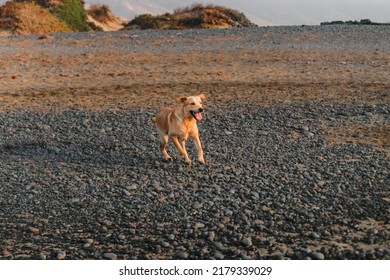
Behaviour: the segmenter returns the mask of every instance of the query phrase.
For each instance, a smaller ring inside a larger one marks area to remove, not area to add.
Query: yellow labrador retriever
[[[193,140],[198,150],[198,160],[201,164],[205,163],[203,156],[203,152],[198,133],[197,122],[202,120],[202,115],[200,114],[204,111],[202,101],[207,97],[202,93],[196,96],[184,96],[176,99],[176,103],[183,103],[180,107],[174,109],[170,108],[164,108],[157,112],[156,116],[152,118],[152,120],[156,126],[160,141],[160,149],[165,159],[171,162],[171,158],[166,151],[166,147],[168,143],[168,137],[170,137],[173,143],[179,151],[180,155],[184,156],[186,163],[191,165],[192,163],[188,156],[185,146],[186,141],[190,136]]]

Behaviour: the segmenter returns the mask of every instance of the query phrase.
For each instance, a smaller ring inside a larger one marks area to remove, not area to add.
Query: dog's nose
[[[203,108],[199,108],[199,112],[203,112],[205,110]]]

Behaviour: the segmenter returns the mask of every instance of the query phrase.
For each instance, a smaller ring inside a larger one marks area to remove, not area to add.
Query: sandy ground
[[[0,39],[0,47],[4,46],[0,62],[0,110],[15,108],[35,108],[44,110],[54,106],[58,108],[73,107],[92,109],[141,107],[154,108],[173,104],[173,100],[178,96],[196,93],[202,91],[208,93],[208,103],[221,105],[231,102],[269,104],[273,102],[290,103],[321,99],[336,103],[345,101],[356,100],[364,101],[368,104],[390,103],[390,54],[386,51],[312,50],[296,50],[292,49],[272,50],[255,50],[244,46],[232,50],[223,47],[233,41],[242,39],[234,35],[227,37],[204,37],[203,40],[218,47],[214,49],[171,51],[164,49],[165,45],[180,43],[174,36],[150,39],[145,50],[138,51],[126,50],[117,46],[125,43],[125,39],[132,38],[136,44],[145,44],[138,35],[118,34],[109,33],[103,36],[89,35],[77,40],[69,38],[42,40],[30,37],[16,40],[5,37]],[[382,120],[378,120],[369,127],[355,123],[348,127],[351,131],[347,136],[338,133],[346,127],[332,128],[334,136],[327,139],[337,141],[350,140],[349,135],[359,130],[366,131],[364,140],[354,137],[354,141],[371,142],[383,148],[389,145],[390,126]],[[292,42],[299,40],[315,40],[314,36],[303,33],[299,38],[289,38]],[[268,40],[267,32],[260,42]],[[191,40],[187,40],[185,44],[192,44]]]

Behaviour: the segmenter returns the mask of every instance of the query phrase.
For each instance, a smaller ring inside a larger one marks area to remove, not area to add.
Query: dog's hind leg
[[[168,135],[165,135],[159,134],[160,142],[160,149],[165,159],[165,160],[170,161],[172,160],[168,153],[167,154],[166,147],[168,143]]]

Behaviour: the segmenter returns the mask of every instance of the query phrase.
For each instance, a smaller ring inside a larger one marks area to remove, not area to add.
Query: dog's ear
[[[203,100],[207,99],[206,98],[206,97],[204,93],[200,93],[198,96]]]
[[[188,98],[185,96],[181,96],[183,97],[177,98],[176,101],[175,99],[176,103],[182,102],[182,103],[186,102]]]

